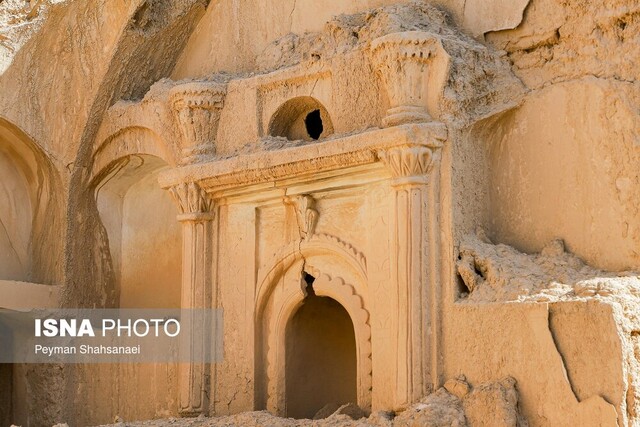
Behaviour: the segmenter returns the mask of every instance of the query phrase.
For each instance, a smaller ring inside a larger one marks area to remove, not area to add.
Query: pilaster
[[[215,325],[210,325],[208,316],[203,315],[205,309],[211,309],[212,297],[217,294],[213,277],[215,232],[216,228],[216,218],[213,201],[196,183],[184,183],[168,188],[177,203],[180,211],[178,218],[183,228],[182,277],[181,308],[185,309],[182,314],[189,318],[183,320],[192,326],[192,334],[190,338],[188,348],[181,348],[182,358],[194,355],[196,359],[189,363],[181,363],[179,367],[179,380],[180,394],[179,411],[182,416],[195,416],[208,413],[210,394],[210,366],[203,359],[211,349],[212,331],[216,330]],[[193,311],[187,309],[198,309]]]
[[[439,349],[439,282],[438,271],[429,264],[429,260],[437,255],[438,225],[439,220],[433,207],[436,202],[432,187],[438,187],[438,182],[432,171],[439,161],[440,141],[425,144],[417,143],[407,144],[379,151],[378,156],[388,168],[392,176],[392,231],[391,278],[397,301],[395,325],[397,341],[395,408],[405,408],[434,389],[439,381],[439,370],[437,353]]]

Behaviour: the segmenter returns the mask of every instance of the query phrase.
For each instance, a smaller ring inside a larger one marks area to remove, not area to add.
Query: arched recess
[[[92,184],[100,218],[107,232],[112,263],[116,278],[120,308],[178,308],[180,304],[181,274],[181,229],[176,219],[178,212],[169,194],[158,185],[158,174],[175,163],[165,152],[163,142],[149,130],[142,128],[131,128],[119,132],[102,144],[94,157],[94,175]]]
[[[64,229],[60,222],[60,212],[58,200],[62,197],[57,173],[53,165],[45,153],[21,129],[0,117],[0,279],[49,283],[56,281],[59,272],[54,267],[60,263],[53,254],[61,254],[62,240],[60,236]]]
[[[330,404],[342,405],[351,402],[357,402],[357,356],[354,327],[349,314],[340,303],[329,297],[317,296],[313,291],[314,279],[310,276],[305,276],[308,283],[307,295],[303,303],[295,312],[286,326],[285,350],[286,354],[285,369],[285,384],[286,416],[290,418],[303,419],[314,418],[318,411]]]
[[[104,172],[110,163],[117,159],[129,156],[144,154],[153,156],[161,159],[170,166],[175,167],[178,162],[173,152],[160,136],[149,128],[138,126],[129,126],[121,129],[107,137],[97,148],[93,154],[92,171],[92,176],[95,181],[95,176]]]
[[[256,383],[258,404],[273,413],[282,416],[286,416],[286,334],[287,326],[297,311],[304,303],[307,292],[307,285],[304,278],[306,274],[314,276],[313,288],[316,296],[331,298],[339,303],[347,312],[353,324],[356,344],[357,374],[357,403],[364,410],[370,410],[371,406],[372,362],[371,357],[371,331],[368,312],[364,296],[357,291],[365,288],[360,283],[358,287],[346,282],[341,277],[333,277],[316,269],[300,258],[290,264],[280,277],[271,283],[268,290],[259,297],[256,308],[256,346],[257,350],[256,369],[258,376]]]
[[[290,140],[303,140],[307,141],[320,139],[331,135],[334,131],[332,120],[325,106],[315,98],[310,96],[299,96],[291,99],[283,103],[275,112],[271,118],[269,124],[269,135],[280,137],[284,137]]]

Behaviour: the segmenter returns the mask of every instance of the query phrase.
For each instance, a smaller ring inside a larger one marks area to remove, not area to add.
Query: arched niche
[[[177,162],[174,154],[170,148],[157,133],[148,128],[140,126],[129,126],[118,130],[104,139],[97,148],[93,155],[92,170],[92,176],[95,181],[97,175],[104,172],[112,162],[116,159],[137,155],[142,153],[162,159],[170,166],[176,166]]]
[[[267,276],[270,285],[263,284],[268,289],[258,296],[256,312],[256,346],[257,350],[256,365],[257,406],[280,416],[287,416],[287,330],[299,309],[304,305],[308,295],[307,277],[313,277],[313,296],[329,298],[334,301],[347,312],[352,324],[355,341],[356,384],[356,403],[365,410],[371,410],[371,330],[369,320],[369,313],[366,307],[365,296],[360,293],[365,288],[362,283],[354,284],[348,283],[339,277],[333,277],[305,263],[304,259],[299,259],[288,266],[287,270],[281,270],[281,275],[273,281]]]
[[[321,409],[331,403],[338,405],[357,402],[357,348],[353,323],[347,310],[337,301],[329,297],[318,296],[313,291],[313,278],[307,274],[308,281],[307,294],[302,304],[293,315],[286,326],[285,349],[285,385],[286,417],[299,419],[304,418],[311,419]]]
[[[308,141],[322,139],[332,134],[334,130],[331,118],[326,108],[315,98],[308,96],[301,96],[289,100],[282,104],[275,112],[271,118],[269,124],[269,135],[279,137],[284,137],[290,140],[301,140]]]
[[[32,281],[53,275],[53,271],[45,272],[47,265],[34,265],[41,259],[40,252],[48,252],[49,264],[56,263],[51,253],[57,248],[48,245],[57,243],[50,241],[49,236],[58,235],[63,230],[54,230],[55,220],[58,214],[54,205],[56,195],[52,188],[57,181],[54,168],[47,157],[25,133],[12,124],[0,118],[0,280]]]
[[[144,153],[126,155],[111,162],[95,176],[93,185],[99,214],[108,236],[110,254],[116,277],[116,286],[119,292],[119,304],[121,308],[178,308],[180,304],[181,276],[181,229],[176,219],[178,212],[169,194],[158,186],[158,174],[169,167],[166,161],[155,155]]]

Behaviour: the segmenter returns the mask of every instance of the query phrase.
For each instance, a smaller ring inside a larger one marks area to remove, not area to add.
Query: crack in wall
[[[603,396],[599,394],[595,394],[581,400],[578,396],[575,384],[571,377],[566,358],[560,348],[559,341],[557,337],[557,333],[552,325],[552,321],[553,310],[547,305],[547,327],[556,351],[561,361],[561,365],[567,382],[574,397],[579,405],[586,402],[591,399],[599,399],[611,406],[616,414],[618,413],[618,408],[614,404],[610,402]],[[616,426],[620,425],[618,416],[616,416]]]
[[[578,403],[582,402],[578,396],[578,395],[570,374],[569,370],[567,368],[567,363],[566,358],[563,354],[560,348],[556,334],[552,325],[551,317],[553,316],[552,311],[548,305],[547,308],[547,326],[557,353],[559,356],[562,363],[562,368],[566,379],[574,396]]]
[[[293,24],[293,15],[295,11],[297,3],[297,0],[293,0],[293,5],[291,11],[289,15],[289,32],[292,32]]]

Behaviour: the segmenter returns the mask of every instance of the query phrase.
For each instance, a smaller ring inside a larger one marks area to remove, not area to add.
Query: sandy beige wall
[[[486,37],[489,44],[505,51],[513,66],[514,72],[531,90],[520,107],[496,123],[484,142],[489,155],[488,178],[490,217],[488,224],[496,241],[511,244],[527,252],[540,250],[544,242],[557,237],[565,240],[569,249],[592,265],[609,270],[636,269],[640,267],[640,239],[638,201],[640,186],[640,177],[637,172],[640,163],[639,114],[640,92],[638,67],[633,65],[638,61],[637,44],[634,39],[640,31],[636,3],[619,0],[608,3],[571,1],[563,3],[546,0],[531,0],[521,25],[514,30],[489,33]]]
[[[457,304],[452,307],[450,320],[446,327],[445,376],[449,379],[463,373],[472,385],[509,375],[516,379],[519,396],[519,407],[531,426],[615,425],[617,419],[622,426],[627,417],[624,406],[625,386],[623,378],[623,357],[621,345],[611,308],[607,305],[597,303],[570,302],[551,304],[495,304],[473,305]],[[614,407],[623,407],[619,414]]]
[[[640,225],[638,221],[640,146],[637,132],[639,121],[637,110],[640,98],[640,88],[632,84],[589,77],[551,86],[531,94],[520,108],[507,116],[496,125],[489,143],[490,159],[490,223],[494,239],[529,252],[540,251],[545,244],[556,237],[564,239],[570,250],[592,265],[611,270],[638,268],[640,264]]]
[[[308,0],[278,0],[256,1],[222,0],[212,2],[205,15],[191,37],[172,75],[174,79],[203,76],[217,71],[244,72],[252,70],[255,65],[255,59],[269,43],[291,32],[301,34],[307,31],[320,31],[331,17],[343,13],[354,13],[386,4],[398,3],[398,0],[363,0],[320,2]]]
[[[0,144],[0,196],[4,202],[0,204],[0,279],[13,280],[27,280],[30,265],[29,246],[32,213],[29,186],[23,174],[18,168],[14,160],[9,154],[2,151],[2,147]]]

